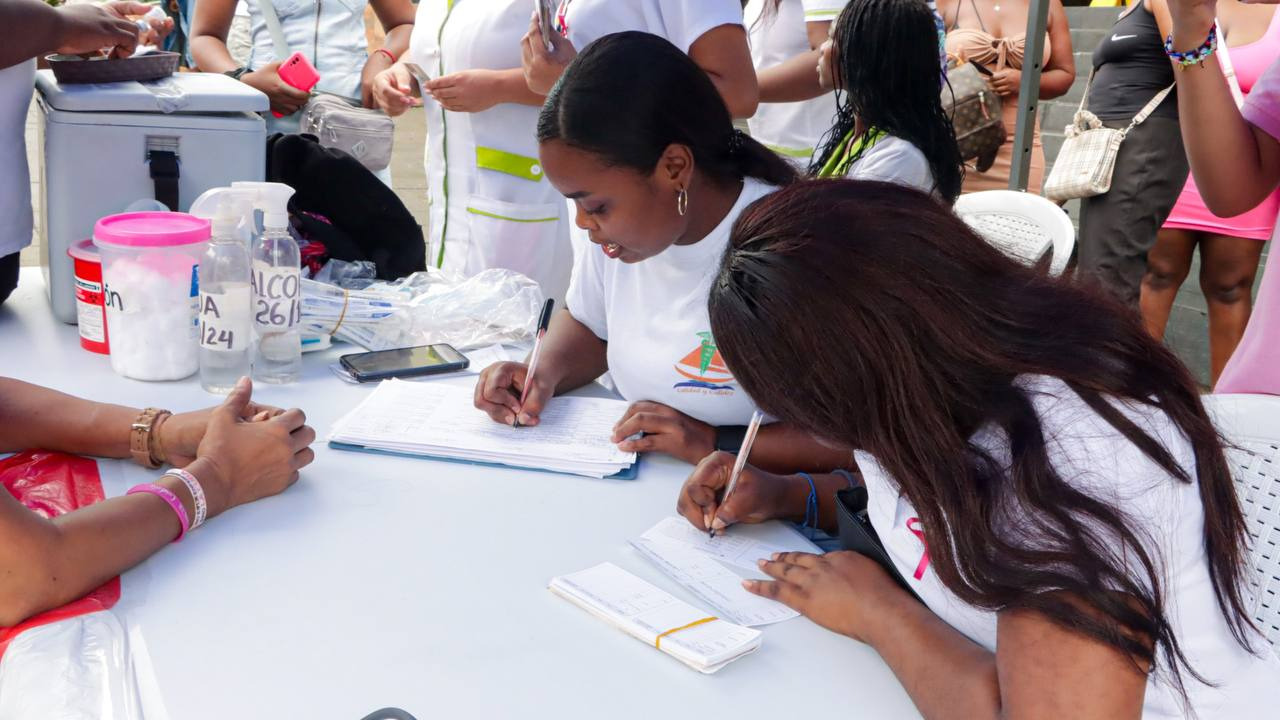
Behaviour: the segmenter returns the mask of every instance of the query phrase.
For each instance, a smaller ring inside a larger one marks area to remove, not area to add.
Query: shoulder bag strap
[[[1222,38],[1219,42],[1216,53],[1219,59],[1219,63],[1226,78],[1234,101],[1238,107],[1242,107],[1244,102],[1243,96],[1233,64],[1231,60],[1226,40]],[[1215,17],[1215,22],[1221,33],[1221,24]]]
[[[257,0],[272,41],[277,62],[283,62],[291,53],[278,15],[271,0]]]
[[[1088,100],[1089,94],[1095,74],[1096,70],[1091,68],[1082,96],[1082,97],[1076,113],[1082,112],[1088,109]]]
[[[1137,126],[1143,123],[1150,115],[1164,100],[1176,86],[1176,80],[1175,83],[1157,93],[1148,103],[1133,119],[1123,132],[1126,134]]]

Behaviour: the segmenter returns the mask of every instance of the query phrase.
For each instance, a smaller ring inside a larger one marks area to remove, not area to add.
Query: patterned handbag
[[[941,100],[944,111],[952,120],[962,160],[973,161],[978,172],[984,172],[990,168],[999,150],[1007,140],[1007,131],[1003,122],[1001,98],[990,86],[986,78],[991,72],[973,62],[951,64],[947,73],[947,82],[941,90]]]
[[[1088,95],[1095,74],[1091,71],[1081,102],[1071,124],[1065,128],[1065,139],[1043,189],[1044,196],[1051,201],[1057,203],[1104,194],[1110,190],[1117,155],[1121,144],[1129,132],[1146,120],[1173,89],[1172,85],[1156,94],[1124,129],[1104,128],[1102,121],[1087,109]]]

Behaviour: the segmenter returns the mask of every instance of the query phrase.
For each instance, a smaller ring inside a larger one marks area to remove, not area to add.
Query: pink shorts
[[[1280,190],[1275,191],[1254,209],[1230,218],[1222,218],[1215,215],[1206,207],[1190,174],[1177,202],[1163,226],[1167,229],[1181,229],[1219,235],[1265,241],[1271,238],[1280,208]]]

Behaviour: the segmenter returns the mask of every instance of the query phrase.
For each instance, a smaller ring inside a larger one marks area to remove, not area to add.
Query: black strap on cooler
[[[167,206],[172,211],[178,211],[179,205],[179,163],[175,152],[166,150],[153,150],[148,153],[148,162],[150,169],[150,176],[154,183],[155,199]]]

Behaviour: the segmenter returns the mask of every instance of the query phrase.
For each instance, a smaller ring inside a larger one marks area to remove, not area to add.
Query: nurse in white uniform
[[[764,145],[790,160],[803,170],[807,168],[814,149],[831,125],[837,109],[833,94],[820,85],[817,70],[821,46],[828,38],[831,25],[845,5],[845,0],[750,0],[745,9],[745,21],[749,34],[751,56],[758,75],[761,105],[749,122],[751,134]]]
[[[733,117],[746,119],[755,113],[759,100],[759,92],[742,22],[742,7],[739,0],[559,0],[555,15],[554,50],[549,52],[543,44],[535,22],[523,42],[525,73],[531,89],[542,95],[546,95],[572,59],[589,43],[605,35],[623,31],[643,31],[663,37],[685,53],[711,77]]]
[[[620,395],[632,404],[614,427],[613,439],[623,451],[662,452],[694,464],[717,449],[736,450],[756,407],[719,355],[707,312],[708,288],[726,248],[733,223],[750,204],[797,178],[793,167],[736,128],[716,88],[702,69],[672,43],[647,32],[622,32],[587,45],[552,92],[538,122],[539,153],[551,183],[576,205],[576,224],[590,234],[577,256],[564,308],[555,315],[542,342],[539,363],[532,377],[525,363],[501,362],[485,368],[478,382],[474,403],[498,423],[535,425],[551,396],[578,388],[609,372]],[[782,423],[763,426],[751,451],[752,461],[778,467],[794,461],[810,469],[839,467],[849,453],[833,453]]]
[[[537,156],[535,128],[543,98],[529,91],[520,68],[519,40],[528,25],[531,4],[526,0],[421,0],[406,60],[419,66],[431,78],[421,90],[428,129],[425,157],[429,199],[429,260],[435,266],[469,276],[492,267],[518,271],[539,283],[547,297],[563,299],[573,258],[569,248],[567,210],[562,198],[545,178]],[[375,79],[375,96],[384,111],[397,116],[409,106],[415,81],[402,62]]]

